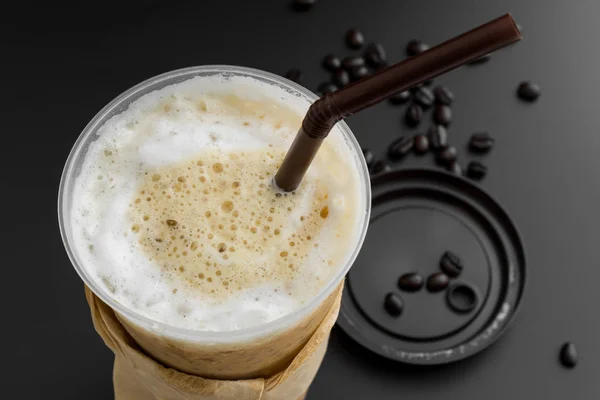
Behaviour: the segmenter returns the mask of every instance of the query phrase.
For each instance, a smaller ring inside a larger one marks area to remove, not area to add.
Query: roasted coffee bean
[[[407,55],[412,56],[419,54],[429,49],[428,45],[418,40],[415,39],[410,41],[407,45],[406,50]]]
[[[317,88],[317,93],[321,96],[325,95],[325,94],[334,92],[338,89],[337,86],[329,82],[322,82]]]
[[[468,65],[477,65],[482,64],[487,62],[491,59],[491,55],[489,54],[482,56],[468,63]]]
[[[400,159],[407,155],[411,150],[413,146],[413,138],[406,136],[401,136],[390,144],[388,148],[388,154],[390,158],[395,159]]]
[[[298,69],[291,69],[286,72],[285,77],[286,78],[292,81],[298,83],[301,79],[301,75],[302,77],[301,71]]]
[[[448,171],[449,171],[455,174],[456,175],[461,176],[462,174],[462,168],[459,162],[455,160],[454,162],[447,166]]]
[[[424,134],[420,134],[415,136],[413,140],[414,144],[414,148],[417,153],[422,154],[426,153],[429,149],[430,145],[429,144],[429,139]]]
[[[421,108],[418,104],[412,104],[406,109],[405,120],[406,124],[411,127],[415,127],[420,124],[422,117],[423,112]]]
[[[356,81],[361,79],[368,75],[369,75],[369,71],[367,67],[365,66],[361,66],[359,67],[355,67],[349,70],[350,76],[352,81]]]
[[[454,99],[454,96],[452,92],[447,88],[443,86],[437,86],[434,90],[434,94],[436,102],[439,104],[447,105],[450,106]]]
[[[356,29],[351,29],[347,31],[346,36],[346,43],[350,48],[354,49],[358,49],[362,47],[364,43],[364,37],[362,33]]]
[[[442,125],[432,125],[428,131],[428,136],[431,147],[435,150],[438,150],[444,148],[448,145],[448,136],[446,128]]]
[[[432,91],[426,86],[421,85],[415,89],[413,96],[414,100],[424,108],[426,109],[431,107],[434,102],[434,95]]]
[[[373,154],[370,150],[366,149],[362,149],[363,155],[368,168],[372,168],[371,167],[373,164],[375,159]]]
[[[342,66],[345,70],[349,71],[354,68],[363,66],[365,65],[365,61],[363,57],[359,56],[347,56],[349,57],[345,57],[342,61]]]
[[[326,56],[325,56],[322,62],[323,67],[328,70],[334,73],[337,69],[341,68],[341,62],[340,58],[334,55],[330,54]]]
[[[370,43],[366,48],[364,54],[364,58],[367,64],[374,68],[379,68],[385,66],[387,61],[386,54],[385,50],[381,44],[377,43]]]
[[[481,163],[476,161],[473,161],[468,164],[466,175],[470,178],[476,180],[480,180],[484,178],[487,173],[487,167]]]
[[[450,277],[453,278],[457,277],[462,271],[463,267],[462,262],[458,256],[454,253],[450,251],[446,251],[441,258],[440,263],[440,267],[443,272]]]
[[[387,312],[392,316],[397,317],[401,315],[403,310],[404,304],[402,299],[399,295],[390,292],[385,296],[384,303],[384,307]]]
[[[316,2],[316,0],[294,0],[292,4],[292,6],[295,10],[300,11],[307,11],[311,9],[314,5]]]
[[[389,100],[392,104],[401,104],[405,103],[409,100],[411,96],[410,91],[406,90],[406,91],[399,92],[390,97]]]
[[[408,292],[414,292],[418,291],[422,288],[424,284],[424,280],[422,276],[417,273],[408,273],[401,276],[398,281],[398,289]]]
[[[541,89],[539,85],[530,81],[526,81],[521,83],[518,88],[517,93],[520,98],[525,101],[532,102],[538,99],[541,93]]]
[[[446,294],[446,300],[449,307],[456,312],[462,314],[471,312],[476,308],[479,302],[479,297],[475,288],[467,284],[461,283],[456,283],[449,287]]]
[[[449,277],[443,273],[439,272],[433,274],[429,276],[426,283],[426,287],[428,291],[433,292],[438,292],[443,290],[447,288],[449,283]]]
[[[450,107],[446,105],[437,105],[434,112],[434,121],[438,124],[446,126],[446,127],[451,123],[452,119],[452,112]]]
[[[476,133],[471,136],[469,143],[469,147],[472,151],[479,152],[487,152],[493,147],[494,143],[494,139],[486,132],[482,132],[480,133]]]
[[[451,146],[443,148],[436,156],[436,161],[440,164],[447,166],[451,165],[457,159],[458,155],[458,151],[455,147]]]
[[[577,365],[578,361],[578,353],[576,348],[574,344],[570,342],[566,342],[561,348],[559,356],[560,361],[563,366],[567,368],[573,368]]]
[[[338,88],[342,88],[350,83],[350,77],[347,71],[343,69],[337,69],[332,75],[332,83],[336,85]]]
[[[370,171],[371,175],[375,175],[390,171],[391,169],[390,165],[384,160],[379,160],[375,162],[374,162],[372,166]]]

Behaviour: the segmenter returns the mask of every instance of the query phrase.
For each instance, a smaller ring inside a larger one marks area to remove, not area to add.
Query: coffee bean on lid
[[[405,120],[406,124],[411,127],[415,127],[420,124],[422,117],[423,112],[421,108],[418,104],[412,104],[406,109]]]
[[[361,79],[366,76],[369,75],[369,71],[367,67],[365,66],[358,66],[360,67],[355,67],[351,69],[350,70],[350,76],[352,81],[356,81]]]
[[[458,276],[462,271],[463,267],[462,262],[456,254],[451,251],[446,251],[443,255],[440,261],[440,267],[443,272],[450,277],[454,278]]]
[[[448,166],[456,160],[458,156],[458,150],[454,147],[452,145],[441,150],[438,154],[436,158],[437,162],[443,165]]]
[[[374,161],[374,157],[373,153],[369,150],[367,149],[363,149],[362,151],[367,165],[369,168],[373,165]]]
[[[356,67],[360,67],[365,65],[365,61],[363,57],[359,56],[347,56],[349,57],[345,57],[342,61],[342,68],[349,71],[350,70]]]
[[[402,299],[399,295],[390,292],[385,296],[384,303],[384,307],[387,312],[392,316],[396,317],[402,314],[404,303]]]
[[[428,291],[433,292],[439,292],[447,288],[449,283],[449,277],[443,273],[439,272],[433,274],[429,276],[426,283],[426,287]]]
[[[406,90],[407,91],[402,91],[395,94],[388,99],[391,103],[396,105],[405,103],[410,99],[411,95],[410,91]]]
[[[446,126],[446,127],[451,123],[452,119],[452,112],[449,106],[445,105],[437,105],[434,112],[434,122],[438,124]]]
[[[325,56],[322,62],[323,67],[328,70],[332,72],[336,71],[337,69],[341,68],[341,61],[339,57],[338,57],[334,55],[330,54],[326,56]]]
[[[405,136],[401,136],[390,144],[388,150],[388,154],[390,158],[398,160],[402,158],[410,152],[413,146],[413,141],[412,137]]]
[[[350,77],[347,71],[343,69],[337,69],[332,75],[332,83],[336,85],[338,88],[342,88],[350,83]]]
[[[375,175],[383,173],[391,170],[391,168],[389,164],[384,160],[379,160],[375,162],[374,162],[372,166],[370,171],[371,175]]]
[[[286,72],[285,77],[286,78],[292,81],[298,83],[301,79],[301,75],[302,77],[301,71],[298,69],[291,69]]]
[[[480,133],[476,133],[472,135],[469,142],[469,146],[472,151],[479,152],[487,152],[493,147],[494,143],[494,139],[486,132],[482,132]]]
[[[407,55],[412,56],[419,54],[429,49],[428,45],[418,40],[414,39],[409,42],[406,47],[406,51]]]
[[[386,53],[384,48],[381,44],[377,43],[370,43],[366,48],[364,54],[364,58],[367,64],[375,68],[378,68],[386,65],[387,58],[386,57]]]
[[[298,11],[307,11],[311,9],[314,5],[316,2],[316,0],[294,0],[292,4],[293,8]]]
[[[434,94],[436,102],[440,104],[446,105],[450,106],[454,99],[454,96],[452,92],[447,88],[443,86],[437,86],[434,90]]]
[[[426,153],[429,149],[430,145],[429,144],[429,139],[424,134],[420,134],[415,136],[413,140],[414,144],[414,148],[415,150],[418,154],[422,154]]]
[[[414,292],[418,291],[422,288],[424,284],[424,280],[422,276],[417,273],[413,272],[411,273],[407,273],[401,276],[398,281],[398,285],[399,289],[408,292]]]
[[[468,164],[467,171],[466,173],[469,178],[477,180],[483,179],[487,173],[487,167],[481,163],[476,161],[473,161]]]
[[[456,159],[454,162],[447,166],[447,170],[455,174],[456,175],[461,176],[462,174],[462,168],[460,164]]]
[[[448,145],[448,136],[446,128],[442,125],[432,125],[428,131],[428,136],[431,147],[435,150],[438,150],[444,148]]]
[[[362,33],[356,29],[350,29],[346,34],[346,43],[350,48],[354,49],[358,49],[362,47],[364,43],[364,37]]]
[[[322,82],[317,88],[317,90],[318,94],[322,96],[328,93],[332,93],[338,89],[335,85],[329,82]]]
[[[578,361],[578,353],[576,348],[574,344],[570,342],[566,342],[561,348],[559,356],[560,361],[563,366],[567,368],[573,368],[577,365]]]
[[[424,108],[429,108],[433,105],[434,101],[434,95],[432,91],[426,86],[421,85],[415,89],[413,96],[416,102],[420,104]]]
[[[525,101],[532,102],[538,99],[541,93],[541,89],[539,85],[530,81],[526,81],[521,83],[518,88],[517,93],[520,98]]]

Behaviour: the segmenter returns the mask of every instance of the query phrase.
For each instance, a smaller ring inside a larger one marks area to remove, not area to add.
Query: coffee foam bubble
[[[98,138],[90,147],[75,186],[71,216],[76,248],[85,268],[125,306],[152,319],[180,327],[198,330],[225,331],[242,329],[263,324],[295,311],[316,295],[342,268],[357,242],[359,225],[364,211],[357,170],[348,145],[338,130],[332,131],[295,194],[284,196],[275,192],[270,183],[299,126],[308,102],[281,89],[249,78],[233,77],[193,78],[148,94],[131,104],[127,110],[106,122],[98,131]]]

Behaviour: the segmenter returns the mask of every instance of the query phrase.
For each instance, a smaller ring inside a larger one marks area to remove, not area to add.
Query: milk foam
[[[295,195],[276,197],[269,182],[299,128],[302,116],[309,105],[307,101],[282,89],[250,78],[214,76],[196,78],[147,94],[131,104],[128,109],[107,121],[98,131],[98,138],[89,148],[80,174],[75,183],[71,215],[75,248],[83,265],[99,283],[105,286],[119,303],[149,318],[175,326],[197,330],[226,331],[242,329],[266,323],[297,310],[317,295],[345,264],[358,242],[365,206],[354,156],[339,129],[332,130]],[[233,208],[223,206],[231,199]],[[206,210],[214,210],[209,218]],[[220,171],[212,169],[218,163]]]

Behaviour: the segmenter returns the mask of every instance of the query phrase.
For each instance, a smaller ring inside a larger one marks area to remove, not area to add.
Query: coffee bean
[[[459,176],[463,175],[462,174],[462,168],[459,162],[455,160],[454,162],[447,166],[448,171],[449,171]]]
[[[443,86],[437,86],[434,90],[434,94],[436,102],[440,104],[446,105],[450,106],[454,99],[454,97],[453,93],[450,90]]]
[[[447,166],[451,165],[457,159],[458,155],[458,151],[455,147],[451,146],[443,148],[436,156],[436,161],[440,164]]]
[[[388,148],[388,154],[390,158],[398,160],[402,158],[408,154],[411,150],[413,146],[413,138],[406,136],[401,136],[390,144]]]
[[[346,34],[346,43],[350,48],[354,49],[358,49],[362,47],[364,43],[364,37],[362,33],[356,29],[350,29]]]
[[[332,75],[332,83],[336,85],[339,89],[345,86],[350,83],[350,77],[347,71],[343,69],[337,69]]]
[[[520,98],[525,101],[532,102],[538,99],[541,93],[541,89],[539,85],[530,81],[526,81],[521,83],[518,88],[517,93]]]
[[[408,292],[414,292],[418,291],[422,288],[424,284],[424,280],[422,276],[417,273],[408,273],[401,276],[398,281],[398,285],[399,289]]]
[[[349,70],[350,76],[352,81],[356,81],[361,79],[368,75],[369,75],[369,71],[367,67],[365,66],[358,66],[360,67],[355,67]]]
[[[366,48],[364,54],[364,58],[367,64],[374,68],[379,68],[385,66],[387,59],[385,50],[381,44],[377,43],[370,43]]]
[[[316,2],[316,0],[294,0],[292,4],[292,6],[295,10],[300,11],[307,11],[311,9],[314,5]]]
[[[420,134],[415,136],[413,140],[414,144],[414,148],[417,153],[422,154],[426,153],[429,149],[430,145],[429,144],[429,139],[424,134]]]
[[[301,71],[298,69],[291,69],[286,72],[285,77],[286,78],[292,81],[298,83],[301,79],[301,75],[302,77]]]
[[[462,272],[463,266],[461,261],[459,257],[454,253],[450,251],[446,251],[443,255],[440,261],[440,267],[443,272],[450,277],[454,278],[458,276]]]
[[[426,287],[428,291],[433,292],[438,292],[443,290],[447,288],[449,283],[449,277],[443,273],[439,272],[433,274],[429,276],[426,283]]]
[[[477,65],[482,64],[487,62],[491,59],[491,55],[489,54],[482,56],[468,63],[468,65]]]
[[[342,68],[343,68],[348,71],[356,67],[360,67],[365,65],[365,61],[363,57],[359,56],[347,56],[349,57],[345,57],[342,61]]]
[[[473,311],[477,306],[479,302],[479,297],[476,289],[469,285],[462,283],[456,283],[449,287],[446,294],[446,300],[449,307],[456,312],[463,314]]]
[[[476,161],[473,161],[468,164],[466,175],[470,178],[476,180],[480,180],[484,178],[487,173],[487,167],[481,163]]]
[[[364,149],[362,150],[368,169],[369,167],[370,169],[374,162],[374,157],[373,153],[369,150],[368,149]]]
[[[406,102],[410,99],[411,96],[410,91],[406,90],[406,91],[399,92],[390,97],[389,100],[392,104],[402,104]]]
[[[384,160],[379,160],[375,162],[374,162],[370,170],[371,174],[371,175],[375,175],[390,171],[391,169],[390,165]]]
[[[411,127],[415,127],[420,124],[422,117],[423,112],[421,108],[418,104],[412,104],[406,109],[405,120],[406,124]]]
[[[384,303],[384,307],[387,312],[392,316],[397,317],[402,314],[404,303],[402,299],[399,295],[390,292],[385,296]]]
[[[336,71],[337,69],[341,68],[341,61],[339,57],[338,57],[334,55],[330,54],[326,56],[325,56],[322,62],[323,67],[328,70],[332,72]]]
[[[416,102],[420,104],[425,109],[429,108],[433,105],[434,101],[434,95],[432,91],[426,86],[421,85],[415,89],[413,96]]]
[[[428,131],[428,136],[431,147],[435,150],[438,150],[444,148],[448,145],[448,136],[446,128],[442,125],[432,125]]]
[[[493,147],[494,143],[494,139],[486,132],[482,132],[480,133],[476,133],[472,135],[469,142],[469,146],[472,151],[479,152],[487,152]]]
[[[573,368],[577,365],[578,361],[578,353],[576,348],[574,344],[570,342],[566,342],[561,348],[559,356],[560,361],[563,366],[567,368]]]
[[[446,105],[437,105],[434,112],[434,121],[438,124],[446,126],[446,127],[451,123],[452,119],[452,112],[450,107]]]
[[[321,96],[325,95],[325,94],[334,92],[338,89],[337,86],[329,82],[322,82],[317,88],[317,93]]]
[[[406,47],[406,51],[407,55],[412,56],[419,54],[429,49],[428,45],[418,40],[414,39],[409,42]]]

